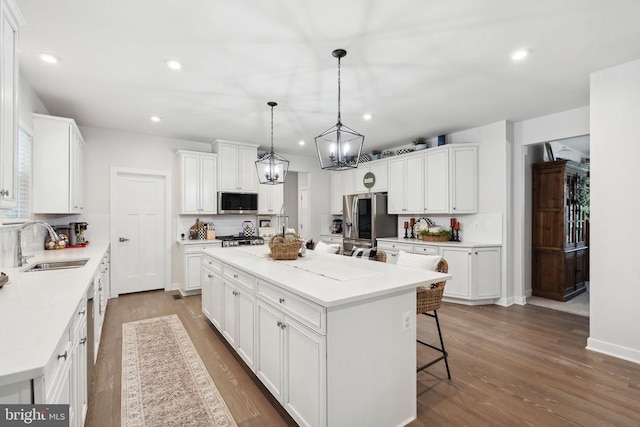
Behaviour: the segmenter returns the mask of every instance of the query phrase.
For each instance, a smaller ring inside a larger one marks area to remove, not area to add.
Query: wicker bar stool
[[[448,354],[445,348],[442,335],[437,312],[441,305],[443,293],[446,281],[433,284],[429,287],[421,287],[417,290],[416,313],[425,315],[435,319],[440,341],[440,347],[424,342],[418,339],[417,342],[440,352],[442,355],[431,361],[417,368],[417,373],[438,362],[444,360],[447,372],[448,379],[451,379],[450,371],[447,358]],[[448,262],[442,257],[437,266],[436,271],[444,273],[448,273]]]

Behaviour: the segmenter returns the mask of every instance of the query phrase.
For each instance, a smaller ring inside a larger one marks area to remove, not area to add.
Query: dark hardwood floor
[[[588,334],[588,318],[529,305],[507,307],[444,304],[438,312],[449,356],[452,380],[447,380],[443,362],[439,363],[418,374],[418,418],[411,426],[457,425],[632,426],[640,426],[640,365],[588,351],[584,348]],[[295,424],[263,387],[251,372],[239,361],[201,312],[199,295],[175,300],[172,293],[157,291],[122,296],[109,301],[98,360],[90,387],[89,410],[86,426],[120,426],[121,325],[125,322],[176,313],[184,325],[210,374],[239,426],[282,426]],[[424,316],[418,316],[418,335],[430,341],[438,340],[433,320]],[[421,348],[418,353],[419,362],[434,356]]]

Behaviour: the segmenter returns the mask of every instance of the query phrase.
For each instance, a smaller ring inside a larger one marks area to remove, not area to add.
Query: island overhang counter
[[[208,249],[203,252],[202,293],[203,312],[266,387],[299,424],[317,426],[398,426],[406,424],[416,418],[416,288],[449,279],[449,275],[440,273],[334,255],[308,251],[307,256],[293,261],[276,261],[269,258],[269,248],[262,246]]]

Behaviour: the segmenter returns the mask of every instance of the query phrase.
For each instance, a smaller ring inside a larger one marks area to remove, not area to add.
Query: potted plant
[[[449,241],[451,237],[451,231],[447,229],[442,229],[444,230],[431,232],[430,233],[429,229],[421,229],[419,233],[423,241],[440,242]]]
[[[424,137],[418,137],[412,141],[413,145],[415,146],[415,150],[421,150],[426,148],[427,146],[427,139]]]
[[[381,152],[381,150],[372,150],[371,152],[371,156],[372,160],[376,160],[380,158]]]

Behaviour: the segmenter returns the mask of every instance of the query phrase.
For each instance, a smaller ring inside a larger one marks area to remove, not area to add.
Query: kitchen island
[[[269,249],[265,246],[207,249],[203,256],[203,312],[266,387],[299,424],[315,426],[404,426],[416,417],[416,339],[415,288],[449,279],[449,275],[336,255],[307,251],[307,256],[293,261],[275,261],[269,258]]]

